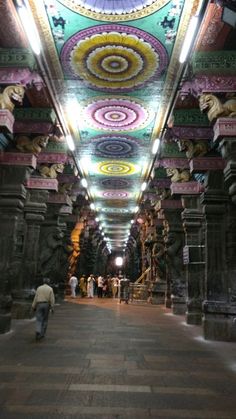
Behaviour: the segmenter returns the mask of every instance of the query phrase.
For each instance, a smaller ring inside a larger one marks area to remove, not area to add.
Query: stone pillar
[[[182,201],[184,210],[181,214],[185,233],[184,261],[186,268],[187,300],[187,305],[186,320],[188,324],[193,324],[198,325],[202,323],[202,308],[204,283],[205,261],[204,253],[203,220],[203,214],[201,206],[200,207],[199,197],[195,195],[186,195],[182,197]],[[186,253],[186,260],[185,258]]]
[[[67,227],[63,210],[64,204],[60,202],[56,202],[56,196],[54,200],[51,195],[47,205],[47,211],[44,223],[43,222],[40,234],[40,245],[39,268],[39,275],[42,277],[49,277],[52,283],[56,297],[60,299],[64,298],[67,277],[69,266],[69,258],[71,250],[71,242],[68,238]]]
[[[22,287],[20,273],[21,272],[24,244],[25,224],[23,214],[24,203],[26,198],[26,189],[23,185],[30,174],[29,168],[24,166],[20,166],[0,165],[0,229],[1,233],[0,242],[0,270],[1,274],[0,291],[0,333],[6,332],[10,329],[11,319],[11,293],[13,289]]]
[[[230,118],[219,118],[214,127],[214,141],[219,147],[222,156],[225,160],[226,164],[224,171],[224,176],[226,188],[228,189],[230,198],[228,206],[227,223],[226,250],[227,284],[228,282],[228,303],[225,309],[227,316],[227,328],[225,332],[226,340],[236,341],[236,275],[236,205],[236,128],[236,119]]]
[[[12,293],[14,300],[12,314],[14,318],[28,318],[31,314],[31,305],[37,282],[37,270],[39,254],[39,242],[40,226],[43,221],[47,209],[46,202],[48,198],[48,191],[32,190],[28,190],[24,210],[26,224],[25,227],[25,234],[23,258],[22,257],[23,262],[21,272],[21,287],[13,289]]]
[[[222,172],[209,172],[206,186],[206,190],[202,195],[200,199],[203,206],[203,210],[205,217],[205,250],[206,254],[205,275],[204,296],[203,309],[204,313],[203,320],[203,330],[205,339],[222,340],[229,340],[230,310],[227,303],[228,297],[228,285],[226,267],[226,205],[228,201],[228,195],[224,189],[224,178]]]
[[[156,222],[156,232],[157,238],[152,250],[153,254],[152,253],[155,276],[155,280],[153,284],[152,295],[152,304],[165,304],[166,300],[167,283],[166,282],[166,272],[165,253],[165,249],[163,233],[163,220],[157,219]]]
[[[168,269],[170,277],[171,285],[171,295],[173,314],[186,314],[186,284],[184,272],[183,257],[184,233],[182,224],[181,215],[182,209],[172,208],[174,209],[165,209],[164,212],[165,218],[168,223],[168,229],[166,241],[166,256]]]

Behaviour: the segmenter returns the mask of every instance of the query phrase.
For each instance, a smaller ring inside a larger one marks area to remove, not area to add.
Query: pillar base
[[[204,312],[203,323],[203,332],[205,340],[227,341],[236,342],[236,305],[230,305],[226,303],[222,302],[212,302],[206,301],[203,305]]]
[[[171,308],[172,307],[172,303],[171,298],[166,296],[165,299],[165,307],[167,308]]]
[[[14,301],[12,307],[12,318],[15,319],[28,319],[34,317],[34,314],[31,309],[32,303],[27,301]]]
[[[202,323],[202,315],[203,317],[202,308],[202,300],[200,297],[196,297],[194,298],[189,298],[187,302],[186,322],[187,324],[194,325],[201,325]]]
[[[178,315],[184,315],[186,313],[187,309],[186,301],[185,297],[178,297],[172,296],[171,298],[172,304],[172,308],[173,314]]]
[[[11,327],[11,317],[12,319],[11,313],[6,313],[8,314],[0,314],[0,334],[3,334],[9,332]]]
[[[201,325],[202,323],[202,312],[188,312],[187,310],[186,315],[186,323],[190,325]]]

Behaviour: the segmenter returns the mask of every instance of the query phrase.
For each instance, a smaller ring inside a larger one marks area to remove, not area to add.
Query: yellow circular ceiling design
[[[111,32],[93,35],[91,38],[87,38],[79,41],[71,53],[71,66],[76,74],[81,76],[92,85],[101,88],[113,87],[112,83],[115,83],[114,88],[129,88],[141,85],[155,75],[159,67],[159,62],[160,58],[158,54],[150,44],[142,39],[139,39],[136,35],[124,33]]]
[[[100,174],[106,175],[117,176],[130,175],[134,174],[138,172],[138,167],[134,164],[121,161],[109,161],[107,162],[102,162],[98,163],[98,170]]]

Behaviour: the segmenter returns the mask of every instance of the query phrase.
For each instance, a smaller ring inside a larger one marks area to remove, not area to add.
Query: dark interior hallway
[[[170,311],[159,306],[124,305],[110,299],[98,300],[77,299],[57,305],[54,315],[50,317],[48,332],[44,341],[34,342],[34,320],[19,320],[13,322],[13,329],[10,333],[0,336],[1,351],[0,360],[0,419],[44,419],[99,418],[103,419],[124,418],[166,418],[223,419],[236,417],[236,356],[234,343],[204,341],[201,337],[201,328],[197,326],[187,326],[183,316],[173,316]]]

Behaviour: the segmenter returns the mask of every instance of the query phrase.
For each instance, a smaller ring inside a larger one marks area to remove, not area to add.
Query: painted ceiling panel
[[[189,8],[186,19],[189,20],[192,9],[197,0],[97,0],[44,0],[40,23],[43,30],[47,33],[46,46],[51,56],[52,72],[55,76],[55,85],[58,97],[70,126],[74,138],[76,149],[74,154],[83,175],[87,178],[89,185],[89,193],[94,202],[97,214],[103,224],[104,231],[113,247],[122,247],[136,211],[142,183],[145,179],[152,160],[151,148],[155,135],[157,123],[160,123],[163,106],[170,98],[174,80],[178,49],[184,36],[184,29],[179,30],[183,9]],[[36,1],[30,0],[37,9]],[[181,28],[186,27],[182,22]],[[179,36],[178,46],[176,40]]]

